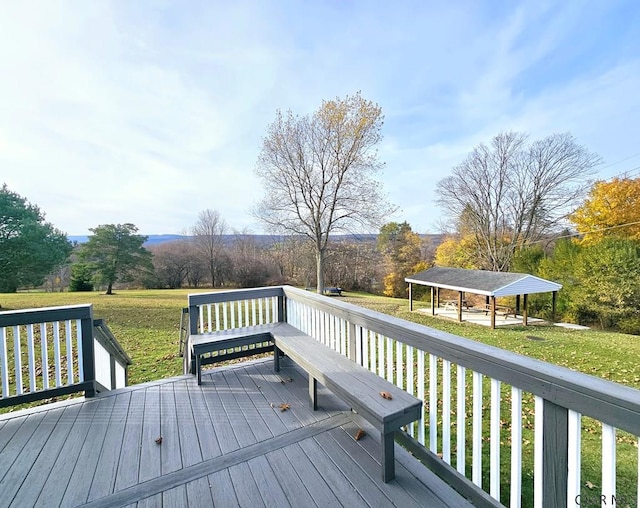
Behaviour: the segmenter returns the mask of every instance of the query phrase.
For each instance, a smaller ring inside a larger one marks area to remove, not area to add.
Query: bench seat
[[[269,342],[269,346],[256,348],[251,354],[255,354],[272,351],[272,337],[271,333],[280,323],[267,324],[236,328],[207,333],[190,335],[188,339],[188,342],[195,365],[195,372],[191,372],[197,375],[197,381],[199,386],[201,383],[201,373],[202,365],[204,364],[227,360],[238,356],[238,354],[233,354],[220,355],[217,357],[203,359],[202,355],[222,350],[230,349],[262,343]],[[239,356],[246,356],[246,352],[242,352]]]
[[[387,482],[394,478],[394,433],[403,426],[420,419],[423,402],[381,377],[350,360],[287,323],[281,323],[271,331],[275,346],[274,363],[275,370],[279,371],[280,350],[308,373],[310,400],[313,409],[317,409],[317,383],[319,382],[349,405],[381,433],[382,460],[382,481]],[[379,392],[388,392],[391,396],[390,400],[383,398]]]

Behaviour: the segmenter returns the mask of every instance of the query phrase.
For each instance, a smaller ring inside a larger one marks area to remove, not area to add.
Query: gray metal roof
[[[562,288],[561,284],[546,280],[529,274],[506,272],[496,272],[481,270],[473,270],[443,267],[434,267],[405,278],[407,282],[489,296],[509,296],[557,291]]]

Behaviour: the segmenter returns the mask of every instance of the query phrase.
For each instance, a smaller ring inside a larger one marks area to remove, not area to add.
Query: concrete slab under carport
[[[491,313],[480,310],[462,309],[462,322],[470,323],[482,326],[491,327]],[[523,320],[522,316],[518,315],[514,318],[512,315],[506,316],[497,315],[495,321],[496,327],[501,326],[506,326],[523,325]],[[435,317],[452,320],[458,323],[458,310],[455,308],[445,308],[441,307],[435,309]],[[542,324],[546,324],[548,321],[538,318],[528,317],[528,325]],[[430,308],[416,309],[429,316],[432,316]]]

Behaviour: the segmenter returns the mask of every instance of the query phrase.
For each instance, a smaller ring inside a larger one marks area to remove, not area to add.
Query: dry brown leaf
[[[162,436],[159,437],[155,439],[155,443],[159,445],[161,444],[163,440]]]
[[[289,409],[290,409],[290,404],[286,403],[283,403],[279,405],[280,410],[284,412],[285,411]]]
[[[358,430],[355,435],[355,440],[358,441],[363,438],[366,434],[366,432],[362,429],[358,429]]]
[[[385,391],[381,391],[380,394],[383,398],[388,400],[392,400],[392,396],[389,392]]]
[[[285,383],[284,379],[280,379],[280,383],[282,384],[286,384]]]

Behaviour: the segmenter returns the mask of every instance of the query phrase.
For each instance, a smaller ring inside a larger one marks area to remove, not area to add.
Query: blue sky
[[[145,234],[183,233],[196,222],[200,210],[217,209],[231,228],[263,232],[248,211],[261,196],[260,183],[253,173],[262,138],[277,109],[308,115],[319,107],[322,100],[360,92],[380,105],[385,116],[380,156],[386,165],[381,178],[391,201],[401,208],[393,220],[407,220],[418,233],[437,232],[442,213],[434,203],[434,185],[475,146],[504,130],[527,131],[535,138],[569,130],[580,143],[603,157],[599,178],[640,170],[640,4],[636,1],[564,2],[441,1],[172,1],[85,1],[0,1],[0,181],[42,208],[48,220],[68,234],[81,235],[99,224],[132,222]]]

